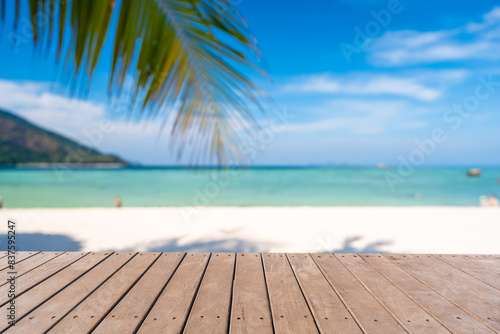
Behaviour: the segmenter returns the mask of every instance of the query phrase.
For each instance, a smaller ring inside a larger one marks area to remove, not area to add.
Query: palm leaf
[[[175,113],[174,122],[170,129],[171,147],[181,156],[188,146],[192,156],[190,160],[202,163],[206,157],[216,158],[219,165],[239,160],[238,149],[241,138],[252,134],[257,124],[254,117],[254,106],[259,107],[264,93],[249,77],[266,75],[258,66],[259,52],[245,22],[227,0],[101,0],[61,0],[56,11],[55,0],[26,0],[29,4],[34,36],[34,44],[41,48],[49,48],[53,35],[58,38],[56,58],[59,62],[62,52],[66,54],[64,68],[72,74],[75,89],[87,92],[102,52],[108,33],[113,36],[108,92],[112,96],[129,99],[132,111],[137,107],[145,117],[151,117],[162,111]],[[15,23],[19,18],[19,10],[16,4]],[[70,32],[71,36],[67,42],[63,37]]]

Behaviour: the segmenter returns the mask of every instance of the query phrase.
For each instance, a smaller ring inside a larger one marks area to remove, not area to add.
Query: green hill
[[[0,110],[0,165],[8,165],[42,163],[56,163],[81,164],[85,165],[90,164],[119,164],[128,165],[128,163],[116,156],[103,154],[91,148],[81,145],[74,141],[52,132],[43,129],[31,123],[24,119],[6,111]]]

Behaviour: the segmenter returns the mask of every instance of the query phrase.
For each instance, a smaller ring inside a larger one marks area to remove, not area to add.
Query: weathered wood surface
[[[15,305],[16,326],[12,326],[4,316],[0,324],[0,332],[17,333],[257,333],[500,333],[500,255],[449,255],[315,254],[195,253],[74,253],[27,252],[17,254],[16,280],[14,285],[6,281],[11,273],[6,256],[0,258],[0,274],[5,276],[0,285],[0,305],[5,315],[11,313],[9,305]],[[14,287],[16,297],[8,296]]]

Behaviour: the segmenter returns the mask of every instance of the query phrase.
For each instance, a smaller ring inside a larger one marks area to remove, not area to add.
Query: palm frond
[[[129,96],[132,109],[137,106],[145,116],[155,115],[159,112],[166,111],[176,113],[170,133],[172,147],[180,156],[187,146],[191,146],[192,160],[201,162],[207,156],[215,157],[220,165],[239,159],[238,146],[242,136],[250,135],[256,124],[253,110],[260,107],[263,95],[262,91],[249,77],[266,75],[258,66],[259,52],[245,22],[227,0],[88,0],[28,0],[29,4],[35,46],[42,48],[50,46],[52,35],[58,36],[56,60],[65,52],[64,68],[71,71],[73,78],[80,90],[88,90],[108,35],[113,36],[108,92],[112,96]],[[16,5],[15,23],[20,15]],[[71,37],[66,41],[64,37],[70,33]],[[239,130],[251,128],[247,133]]]

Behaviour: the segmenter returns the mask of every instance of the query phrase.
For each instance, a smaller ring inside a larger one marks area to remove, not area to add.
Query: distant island
[[[42,168],[49,167],[54,164],[64,164],[76,167],[116,168],[121,167],[128,166],[129,163],[114,155],[103,154],[92,148],[80,144],[63,136],[41,128],[14,114],[0,109],[0,166],[8,166]]]

